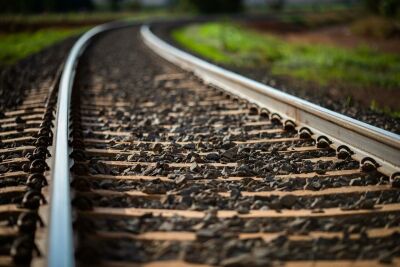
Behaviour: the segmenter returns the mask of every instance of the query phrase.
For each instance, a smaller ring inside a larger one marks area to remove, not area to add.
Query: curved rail
[[[389,176],[400,169],[400,136],[324,108],[242,76],[209,63],[174,47],[170,45],[153,34],[148,26],[144,25],[141,29],[141,34],[145,43],[158,54],[162,57],[186,70],[191,71],[207,83],[225,90],[241,97],[262,107],[268,108],[271,112],[276,112],[283,116],[283,119],[295,121],[298,129],[304,126],[310,128],[314,137],[323,136],[327,136],[332,142],[334,147],[345,144],[355,152],[354,158],[360,160],[364,158],[373,156],[380,165],[378,170]]]
[[[69,118],[71,93],[74,81],[75,73],[79,58],[82,54],[87,46],[93,38],[100,33],[113,29],[134,25],[134,22],[113,22],[97,26],[90,30],[80,37],[71,50],[64,66],[59,88],[57,113],[55,126],[57,130],[55,134],[55,148],[52,172],[51,196],[48,251],[48,266],[57,267],[71,267],[75,265],[73,247],[73,240],[71,216],[70,181],[69,170],[70,166],[68,138],[69,134]]]
[[[380,171],[389,175],[400,168],[400,140],[399,136],[339,114],[279,91],[275,89],[213,65],[179,50],[167,44],[152,33],[148,26],[143,26],[141,31],[144,41],[148,45],[160,55],[170,61],[188,70],[192,71],[206,82],[242,97],[263,107],[268,106],[269,111],[281,113],[285,119],[290,119],[296,122],[298,127],[307,126],[312,130],[314,135],[326,135],[333,141],[336,146],[345,143],[355,151],[358,159],[373,155],[381,165]],[[57,113],[56,118],[55,149],[52,170],[51,196],[48,253],[48,266],[70,267],[75,265],[74,258],[70,198],[70,180],[69,171],[70,165],[68,140],[69,130],[69,113],[71,94],[78,60],[91,40],[100,33],[113,29],[135,25],[135,22],[115,22],[98,26],[87,32],[77,41],[69,54],[63,70],[59,88]]]

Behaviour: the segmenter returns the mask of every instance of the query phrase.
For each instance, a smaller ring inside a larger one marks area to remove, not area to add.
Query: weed
[[[79,29],[59,29],[55,30],[53,29],[42,30],[34,32],[27,32],[11,34],[0,36],[0,64],[4,65],[8,64],[12,64],[25,57],[29,55],[39,51],[44,48],[56,42],[71,36],[78,34],[84,30],[84,28]]]
[[[305,81],[310,81],[323,86],[332,83],[339,83],[359,88],[364,87],[376,86],[381,88],[400,89],[400,56],[392,54],[380,53],[363,45],[352,50],[328,45],[318,44],[291,43],[272,35],[259,33],[232,23],[224,23],[209,23],[192,25],[173,31],[173,37],[178,43],[199,54],[218,63],[227,64],[242,67],[258,67],[262,65],[268,65],[272,75],[287,76]]]

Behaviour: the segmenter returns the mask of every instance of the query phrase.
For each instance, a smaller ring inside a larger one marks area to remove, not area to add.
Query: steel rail
[[[95,27],[81,36],[70,51],[64,66],[59,86],[55,130],[55,141],[54,158],[52,168],[51,183],[49,235],[47,265],[53,267],[70,267],[75,266],[74,256],[70,192],[70,170],[71,162],[69,158],[70,149],[68,143],[69,136],[71,95],[73,86],[76,69],[79,59],[92,39],[100,33],[113,29],[134,25],[134,22],[112,22]]]
[[[296,129],[307,126],[312,132],[313,137],[324,136],[328,137],[334,147],[345,144],[354,152],[353,158],[360,160],[366,157],[373,157],[379,164],[379,171],[389,176],[400,170],[400,136],[332,111],[250,79],[207,62],[174,47],[162,40],[153,33],[148,25],[142,25],[141,30],[141,36],[145,43],[156,53],[165,59],[195,74],[206,83],[236,95],[271,111],[280,114],[284,120],[293,120],[296,124]]]

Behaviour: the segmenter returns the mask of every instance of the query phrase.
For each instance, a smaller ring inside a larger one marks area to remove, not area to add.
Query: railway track
[[[5,181],[0,189],[2,224],[0,228],[1,239],[8,243],[3,247],[0,265],[25,264],[59,266],[268,266],[272,265],[295,266],[356,266],[399,265],[400,248],[399,137],[322,109],[208,65],[168,46],[151,33],[150,28],[108,23],[85,34],[72,49],[61,76],[59,90],[56,78],[46,91],[33,92],[30,100],[45,92],[49,101],[23,103],[16,112],[41,105],[39,114],[19,115],[25,121],[23,135],[14,127],[21,127],[12,113],[2,120],[1,166],[0,180]],[[27,137],[34,145],[17,139]],[[54,137],[51,130],[53,122],[55,126]],[[33,131],[25,127],[32,124]],[[53,121],[55,108],[57,118]]]
[[[5,266],[30,263],[33,257],[40,257],[45,249],[44,245],[46,236],[43,231],[47,217],[46,207],[49,197],[47,190],[50,176],[49,159],[53,141],[53,121],[57,102],[58,78],[61,68],[57,72],[50,68],[47,74],[35,80],[35,85],[23,92],[25,96],[16,101],[15,108],[8,108],[1,112],[0,125],[0,220],[1,224],[0,229],[0,265]]]

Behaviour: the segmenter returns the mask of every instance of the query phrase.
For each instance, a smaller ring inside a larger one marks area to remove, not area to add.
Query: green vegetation
[[[384,113],[394,118],[399,118],[400,120],[400,111],[398,110],[394,110],[386,106],[382,107],[376,100],[372,100],[369,108],[374,111],[381,113]]]
[[[0,64],[12,64],[25,57],[29,55],[37,52],[46,47],[70,36],[76,35],[82,32],[85,29],[81,28],[79,29],[51,29],[41,30],[34,32],[24,32],[6,35],[0,35]]]
[[[135,13],[129,12],[121,12],[117,13],[107,12],[83,13],[66,13],[60,14],[54,13],[30,15],[5,15],[0,17],[0,65],[12,64],[25,57],[37,52],[50,45],[69,37],[80,33],[95,25],[115,20],[143,20],[149,18],[166,18],[175,14],[168,14],[164,11],[147,11]]]
[[[292,43],[285,41],[278,37],[249,30],[237,25],[229,23],[206,23],[186,27],[173,32],[174,39],[183,46],[215,62],[242,67],[258,67],[263,66],[269,70],[272,75],[290,77],[324,86],[333,83],[345,84],[351,86],[358,87],[372,86],[389,89],[395,89],[400,87],[400,56],[391,54],[379,53],[367,47],[361,47],[354,49],[348,49],[319,44],[297,43]]]

